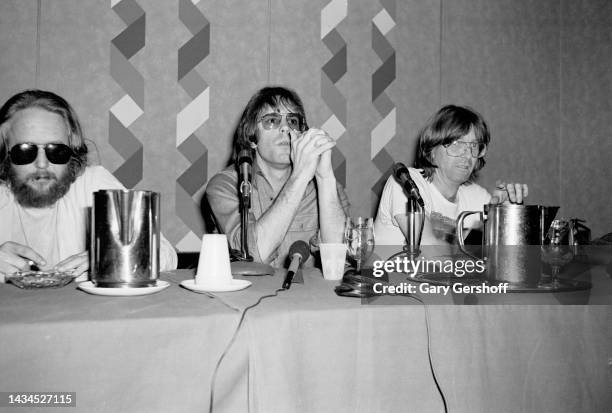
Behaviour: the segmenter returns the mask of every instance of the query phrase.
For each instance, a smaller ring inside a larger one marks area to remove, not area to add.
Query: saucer
[[[83,282],[78,284],[78,288],[90,294],[106,296],[137,296],[153,294],[161,291],[170,286],[169,282],[157,279],[156,286],[148,287],[126,288],[107,288],[97,287],[90,281]]]
[[[252,284],[251,281],[239,279],[232,279],[229,284],[195,284],[195,279],[181,281],[180,285],[192,291],[197,292],[227,292],[236,291],[244,289],[248,287]]]

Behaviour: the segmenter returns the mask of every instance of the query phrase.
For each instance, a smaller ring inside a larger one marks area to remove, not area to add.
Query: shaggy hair
[[[81,125],[75,111],[65,99],[49,91],[35,90],[26,90],[11,97],[0,109],[0,182],[8,182],[11,165],[8,153],[10,149],[8,146],[11,120],[16,113],[27,108],[37,107],[59,115],[64,119],[68,133],[68,144],[74,153],[68,164],[68,172],[71,184],[83,172],[88,163],[87,159],[88,149],[84,141]]]
[[[301,115],[303,123],[303,130],[308,129],[303,103],[297,94],[292,90],[283,87],[275,86],[262,88],[252,96],[244,109],[234,134],[233,143],[233,147],[232,162],[234,162],[242,149],[250,149],[254,151],[252,144],[256,144],[258,139],[257,134],[257,123],[263,111],[267,108],[276,108],[280,106],[284,106],[292,109]]]
[[[448,145],[468,134],[472,130],[481,149],[488,147],[490,140],[490,135],[488,127],[482,116],[471,108],[451,105],[448,105],[441,108],[434,116],[430,118],[425,126],[420,132],[418,136],[417,151],[415,162],[415,167],[423,169],[422,175],[430,181],[437,166],[432,161],[432,152],[435,147],[439,145]],[[481,157],[476,160],[475,168],[469,178],[470,183],[476,178],[477,172],[483,168],[485,164],[485,157]]]

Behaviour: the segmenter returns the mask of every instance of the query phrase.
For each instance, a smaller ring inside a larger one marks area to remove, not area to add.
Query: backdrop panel
[[[612,3],[606,0],[578,1],[564,1],[562,3],[562,19],[561,48],[562,52],[561,69],[561,139],[559,143],[561,204],[566,215],[583,217],[588,220],[586,224],[591,227],[595,236],[612,232],[612,217],[610,205],[612,184],[612,169],[610,165],[612,156],[612,74]]]
[[[528,183],[530,187],[529,203],[537,203],[559,205],[559,84],[559,2],[555,0],[533,2],[524,0],[514,1],[459,0],[443,2],[442,63],[442,102],[471,106],[482,114],[490,127],[492,142],[486,157],[487,164],[481,174],[481,183],[491,191],[497,179]]]
[[[37,0],[29,0],[25,1],[0,2],[0,57],[0,99],[4,100],[21,90],[36,87],[36,77],[37,41],[36,35],[37,17]]]
[[[392,162],[412,163],[417,132],[435,110],[447,103],[470,105],[482,113],[491,126],[493,140],[480,181],[490,189],[498,177],[530,183],[530,203],[562,205],[560,214],[585,218],[596,236],[612,231],[609,203],[610,116],[612,112],[610,6],[603,0],[486,1],[482,0],[379,0],[264,0],[192,1],[110,0],[0,1],[0,97],[3,101],[19,90],[35,87],[49,89],[66,97],[78,109],[87,137],[97,144],[91,160],[103,164],[130,187],[162,192],[162,229],[179,250],[198,250],[203,228],[199,202],[208,179],[227,164],[234,127],[249,97],[265,84],[281,84],[293,88],[303,97],[312,127],[324,127],[339,142],[332,157],[338,180],[346,184],[354,215],[375,215],[379,194]]]

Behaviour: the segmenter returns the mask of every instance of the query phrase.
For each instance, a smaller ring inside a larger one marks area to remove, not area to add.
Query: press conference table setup
[[[522,294],[441,294],[415,293],[427,306],[408,296],[379,296],[363,299],[337,296],[333,291],[338,282],[324,280],[319,269],[303,269],[303,282],[264,300],[249,310],[235,339],[229,346],[243,310],[280,288],[285,270],[279,269],[274,276],[250,277],[251,287],[235,292],[197,294],[179,286],[179,282],[193,278],[195,270],[176,270],[159,276],[172,285],[156,294],[131,297],[111,297],[86,294],[72,283],[60,289],[22,290],[8,284],[0,284],[0,370],[0,391],[76,392],[76,411],[143,412],[167,411],[196,412],[208,410],[212,376],[219,358],[225,353],[215,378],[213,411],[294,412],[346,412],[445,411],[432,371],[451,411],[505,411],[604,412],[611,408],[609,359],[612,355],[611,313],[612,289],[610,274],[603,265],[572,263],[564,273],[591,283],[592,289],[571,292]],[[406,274],[389,274],[389,284],[406,281]]]

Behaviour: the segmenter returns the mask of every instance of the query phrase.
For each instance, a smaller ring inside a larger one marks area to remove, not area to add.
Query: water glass
[[[370,257],[373,252],[375,244],[373,226],[373,218],[363,218],[361,217],[353,218],[348,217],[345,223],[344,242],[347,247],[347,254],[355,263],[355,274],[361,274],[361,267]]]
[[[574,246],[570,241],[570,235],[571,227],[569,221],[560,219],[553,221],[549,229],[545,240],[541,247],[542,257],[542,261],[550,265],[552,270],[552,275],[550,283],[541,283],[541,287],[556,289],[561,285],[558,279],[559,272],[562,267],[572,261],[575,254]]]

